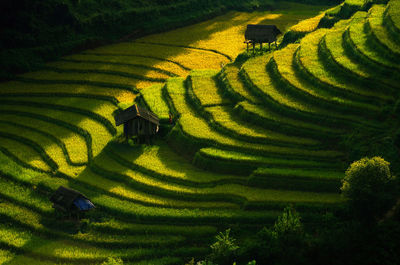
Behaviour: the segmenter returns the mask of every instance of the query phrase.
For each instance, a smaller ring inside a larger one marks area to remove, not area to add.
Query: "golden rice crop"
[[[272,84],[272,81],[269,75],[265,69],[265,65],[269,62],[270,57],[262,56],[249,59],[243,66],[243,68],[254,84],[259,89],[264,93],[280,104],[285,105],[291,108],[304,111],[309,111],[308,106],[300,103],[289,95],[278,89]]]
[[[61,120],[74,125],[80,127],[85,130],[91,135],[92,141],[92,146],[93,156],[96,156],[103,148],[108,142],[112,136],[106,129],[103,125],[89,117],[74,113],[56,110],[53,109],[50,111],[46,109],[32,107],[10,106],[0,106],[0,109],[15,110],[20,110],[36,114],[38,114]]]
[[[232,146],[236,148],[245,148],[261,152],[259,151],[269,152],[297,154],[324,156],[335,156],[339,154],[334,151],[316,151],[274,146],[271,145],[255,144],[237,140],[219,133],[215,131],[209,126],[205,120],[200,118],[193,114],[190,108],[185,101],[183,94],[184,88],[179,86],[175,87],[175,90],[171,90],[171,87],[167,85],[168,91],[172,91],[171,97],[175,106],[180,114],[181,112],[182,114],[178,122],[182,125],[184,132],[196,138],[206,140],[211,140],[220,144]]]
[[[323,16],[324,18],[325,13],[321,13],[321,14],[311,18],[303,20],[299,23],[291,27],[290,30],[303,33],[310,32],[316,30],[320,21]]]
[[[133,102],[135,95],[134,93],[129,91],[115,88],[109,88],[86,85],[74,84],[40,84],[28,83],[15,81],[6,82],[0,83],[0,95],[3,93],[14,93],[16,94],[21,93],[21,94],[29,92],[30,93],[62,93],[81,94],[98,95],[107,96],[115,98],[119,101],[124,102],[124,101]]]
[[[190,77],[191,75],[192,86],[193,92],[200,102],[202,106],[209,105],[221,104],[229,102],[228,100],[222,97],[219,91],[214,78],[217,73],[216,71],[202,71],[196,70],[198,71],[192,71]]]
[[[10,133],[14,135],[26,138],[36,143],[43,148],[44,152],[59,166],[58,170],[68,175],[76,175],[82,171],[84,167],[79,167],[73,166],[68,163],[64,154],[62,150],[58,144],[54,142],[49,138],[37,132],[20,127],[7,124],[1,124],[0,132],[5,132]]]
[[[7,149],[8,151],[20,160],[29,165],[36,168],[46,171],[51,171],[51,169],[38,153],[32,148],[24,144],[18,142],[14,140],[6,138],[4,138],[0,136],[0,147]]]
[[[147,104],[150,108],[150,110],[156,114],[160,119],[168,119],[169,117],[169,113],[170,111],[166,103],[162,98],[162,89],[163,85],[159,84],[158,84],[145,88],[147,89],[142,89],[140,92],[143,98]]]
[[[266,129],[258,127],[248,123],[244,123],[239,119],[234,116],[237,114],[230,113],[226,107],[217,106],[215,107],[210,107],[206,108],[207,112],[212,114],[214,120],[222,126],[230,130],[238,133],[238,134],[250,136],[258,138],[262,138],[271,140],[284,141],[289,143],[306,144],[317,144],[317,141],[309,139],[298,137],[289,136]]]
[[[27,125],[34,128],[39,129],[47,133],[52,135],[57,138],[64,143],[72,162],[77,163],[83,163],[87,162],[88,158],[87,152],[87,148],[85,140],[81,135],[76,134],[76,133],[65,128],[52,123],[42,121],[21,116],[2,114],[0,120],[11,121],[18,124]]]
[[[145,147],[142,149],[133,150],[118,148],[120,149],[113,149],[120,157],[129,162],[140,166],[150,170],[153,170],[160,174],[171,176],[178,179],[187,180],[201,183],[206,182],[218,181],[219,180],[236,178],[233,176],[220,174],[203,170],[194,166],[185,159],[175,153],[163,142],[159,141],[156,145]]]

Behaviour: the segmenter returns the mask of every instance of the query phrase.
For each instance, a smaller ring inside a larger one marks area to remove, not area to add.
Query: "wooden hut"
[[[245,33],[245,42],[247,45],[247,50],[248,52],[249,44],[252,43],[253,45],[253,53],[255,49],[255,44],[258,43],[260,44],[260,48],[262,49],[262,43],[268,43],[270,49],[270,44],[274,42],[277,47],[276,41],[277,37],[282,32],[275,26],[277,25],[258,25],[248,24]]]
[[[86,196],[75,190],[61,186],[60,186],[50,198],[50,201],[53,202],[53,208],[57,209],[65,213],[68,213],[69,215],[78,216],[80,212],[84,212],[96,207]]]
[[[153,136],[158,132],[159,124],[159,118],[155,114],[148,110],[135,104],[121,112],[115,116],[115,122],[117,126],[124,124],[124,132],[126,139],[137,135],[139,143],[144,137],[146,140],[148,144],[152,136]]]

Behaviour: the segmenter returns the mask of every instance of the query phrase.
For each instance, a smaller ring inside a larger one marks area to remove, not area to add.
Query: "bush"
[[[396,199],[398,192],[396,177],[391,174],[389,166],[391,164],[380,157],[375,157],[371,158],[363,158],[360,160],[352,163],[346,172],[343,180],[341,190],[344,196],[348,198],[349,205],[358,218],[364,221],[372,221],[383,216],[393,205]]]
[[[307,251],[306,238],[300,218],[299,214],[291,207],[286,207],[282,215],[277,220],[272,228],[264,228],[257,233],[256,237],[252,240],[247,240],[240,252],[240,258],[244,260],[248,260],[255,257],[257,264],[306,264],[304,255]]]
[[[220,232],[216,237],[217,241],[213,244],[211,246],[212,252],[210,256],[211,261],[216,263],[220,265],[227,264],[232,264],[236,255],[236,251],[239,247],[237,246],[235,242],[236,240],[230,236],[230,229],[226,229],[225,233]]]

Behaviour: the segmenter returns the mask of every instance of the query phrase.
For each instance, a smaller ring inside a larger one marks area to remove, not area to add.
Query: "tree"
[[[227,264],[231,264],[234,260],[236,254],[236,250],[239,248],[235,241],[237,241],[235,239],[230,236],[230,229],[226,229],[225,233],[220,232],[216,237],[217,241],[213,244],[211,246],[212,252],[210,256],[211,261],[215,262],[220,265]]]
[[[361,160],[353,162],[346,171],[342,184],[341,190],[343,194],[348,200],[351,209],[362,221],[370,222],[382,217],[393,205],[396,200],[398,192],[396,177],[391,174],[389,166],[391,164],[380,157],[374,157],[372,158],[362,158]]]

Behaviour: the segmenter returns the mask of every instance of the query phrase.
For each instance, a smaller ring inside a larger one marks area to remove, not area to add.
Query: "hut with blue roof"
[[[83,213],[92,209],[95,208],[94,204],[85,196],[81,193],[75,190],[61,186],[54,192],[54,194],[50,197],[50,201],[53,202],[53,208],[54,208],[68,214],[70,216],[75,216],[79,217],[81,212]]]

